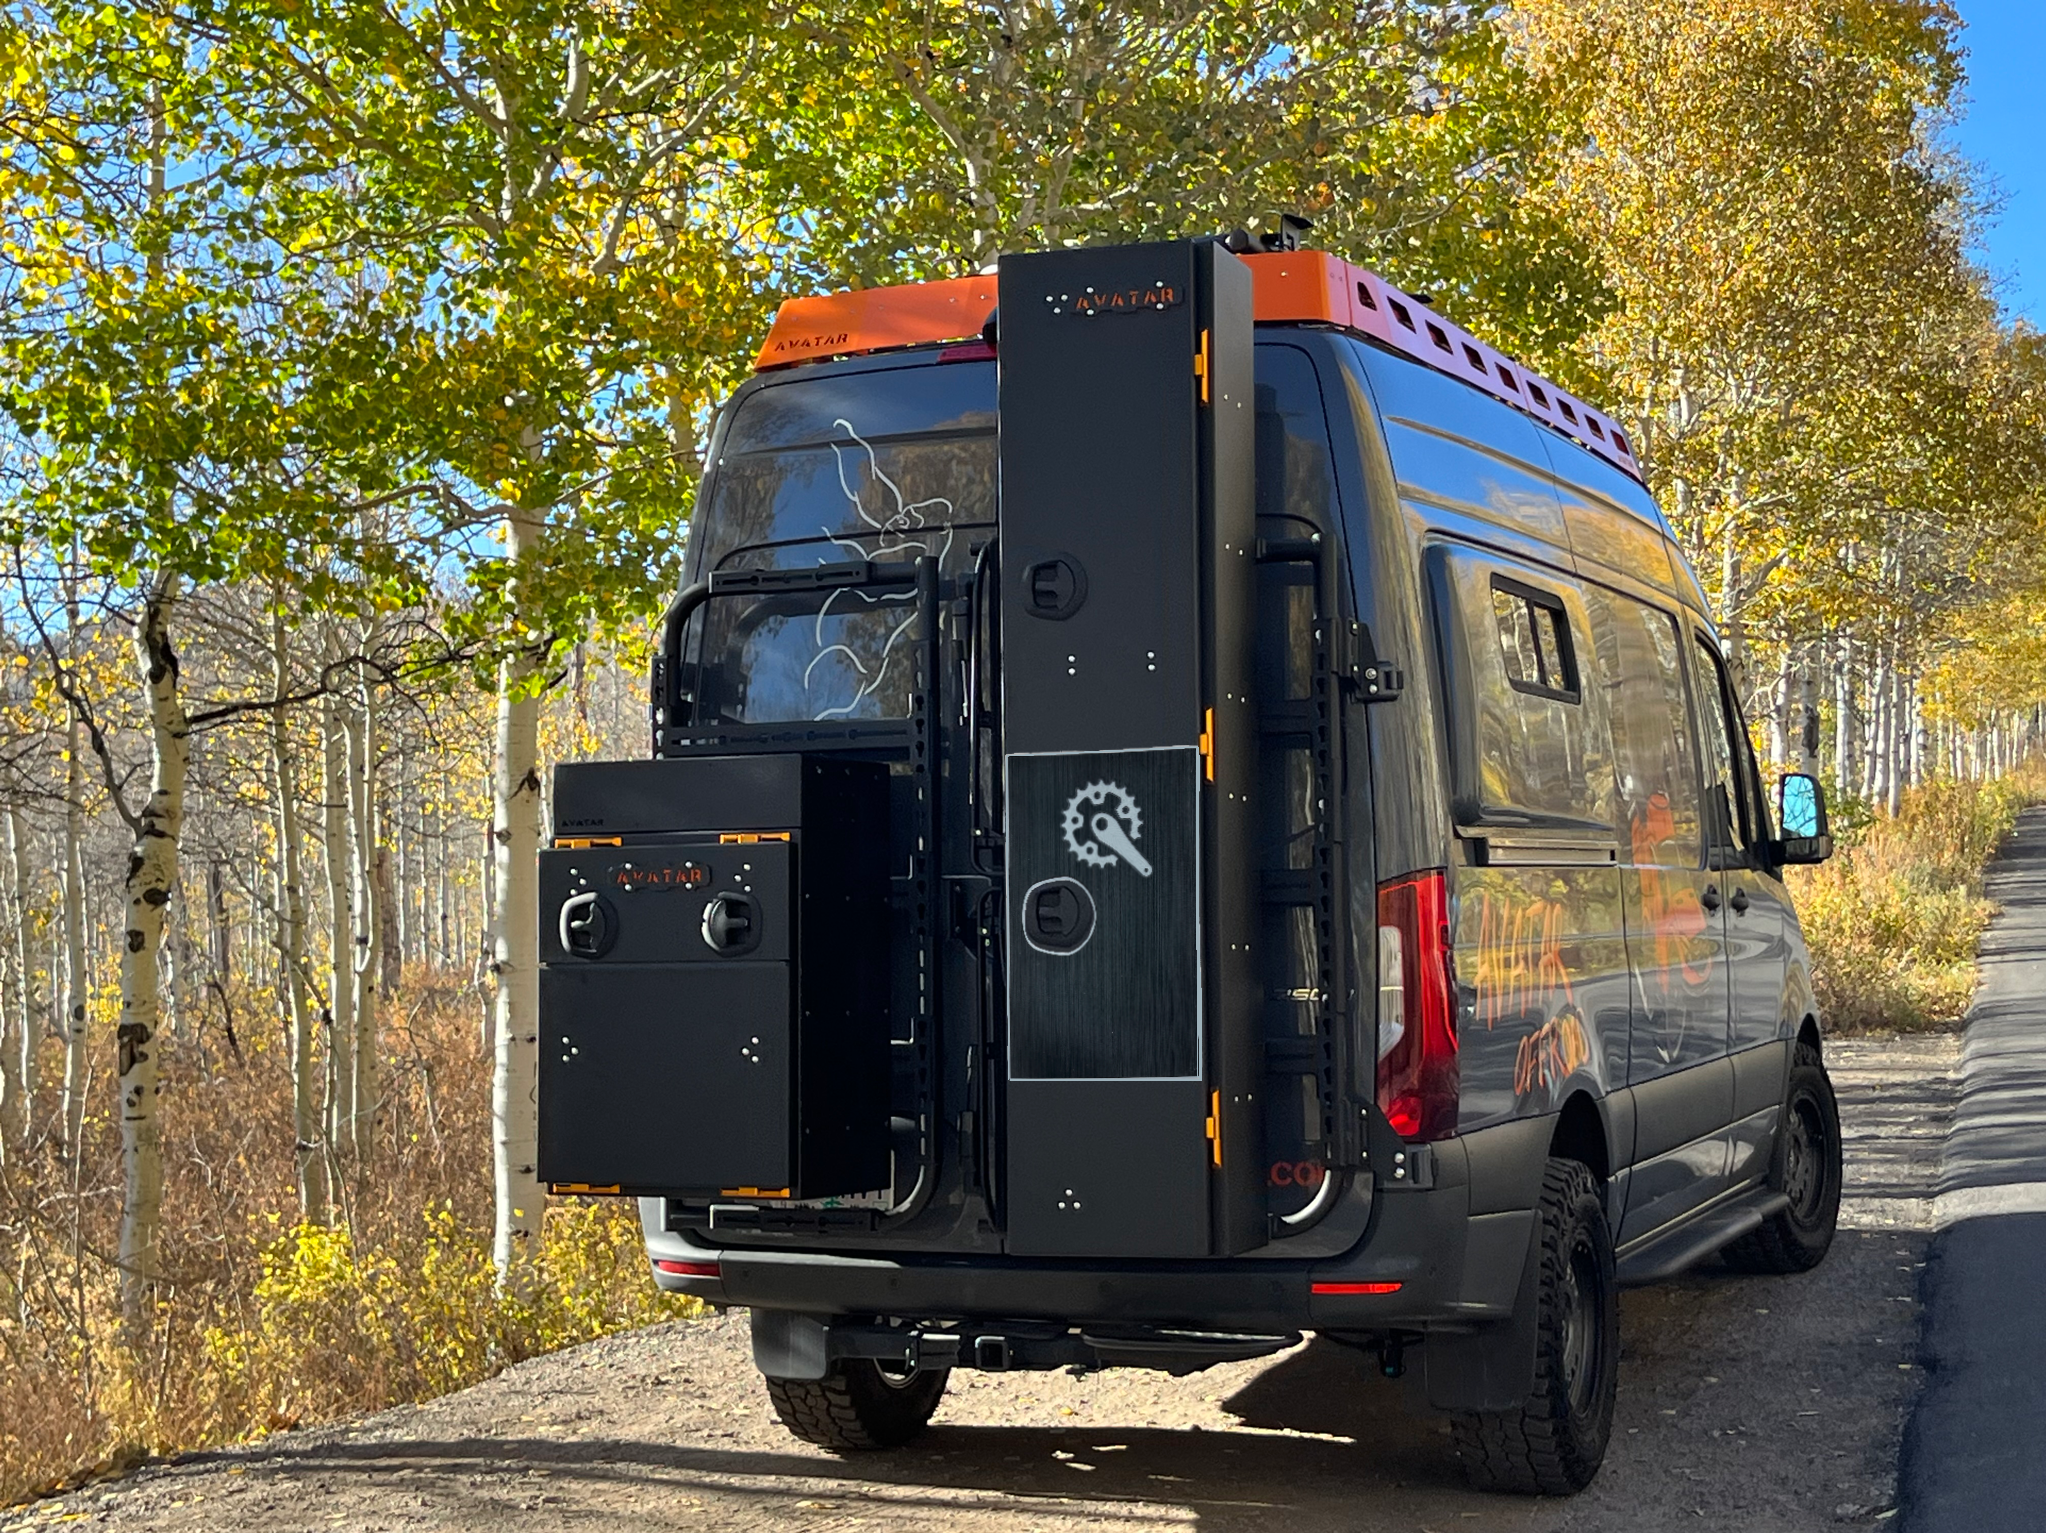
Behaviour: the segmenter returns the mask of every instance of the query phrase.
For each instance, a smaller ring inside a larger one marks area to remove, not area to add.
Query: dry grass
[[[1908,792],[1898,817],[1880,817],[1851,836],[1830,863],[1793,872],[1791,887],[1812,954],[1821,1015],[1830,1033],[1925,1030],[1953,1025],[1964,1015],[1974,991],[1976,948],[1994,908],[1982,895],[1982,871],[2026,804],[2046,796],[2046,779],[2034,774],[1987,783],[1939,782]]]
[[[540,1284],[527,1300],[503,1301],[494,1293],[490,1260],[489,1062],[479,1039],[480,1001],[471,989],[424,973],[409,975],[384,1028],[384,1092],[371,1144],[340,1171],[344,1194],[332,1228],[298,1226],[287,1057],[272,998],[260,992],[235,997],[240,1040],[230,1045],[218,1010],[189,1018],[167,1053],[164,1285],[147,1346],[132,1354],[116,1344],[114,1251],[120,1210],[118,1132],[97,1092],[78,1166],[65,1165],[48,1143],[0,1171],[0,1504],[139,1457],[239,1439],[287,1426],[430,1397],[479,1380],[524,1357],[616,1330],[691,1313],[693,1302],[660,1297],[651,1287],[630,1202],[587,1199],[558,1204],[549,1216]],[[38,1104],[41,1123],[55,1119],[56,1093],[48,1088]],[[62,1070],[53,1055],[43,1062],[46,1082]]]

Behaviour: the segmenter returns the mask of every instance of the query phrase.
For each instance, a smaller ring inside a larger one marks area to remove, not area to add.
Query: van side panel
[[[1509,804],[1492,817],[1474,802],[1493,763],[1474,758],[1451,770],[1454,755],[1481,758],[1488,723],[1510,730],[1520,694],[1509,691],[1488,649],[1499,642],[1492,612],[1464,610],[1489,601],[1481,574],[1451,577],[1448,551],[1423,556],[1421,539],[1449,530],[1547,562],[1492,560],[1472,549],[1470,559],[1563,602],[1584,676],[1594,674],[1590,638],[1571,574],[1567,527],[1537,427],[1505,406],[1409,363],[1360,347],[1352,354],[1381,419],[1404,538],[1374,572],[1383,590],[1403,570],[1422,569],[1430,591],[1418,618],[1407,696],[1398,710],[1406,729],[1431,737],[1435,781],[1480,785],[1451,789],[1451,815],[1498,819],[1488,836],[1459,839],[1445,823],[1436,863],[1452,869],[1454,939],[1461,999],[1459,1130],[1557,1111],[1574,1090],[1600,1097],[1624,1080],[1631,1018],[1631,986],[1611,809],[1610,765],[1602,698],[1591,692],[1552,706],[1580,712],[1578,770],[1606,780],[1587,808],[1573,799],[1550,814]],[[1403,801],[1381,790],[1381,839],[1389,839]],[[1477,580],[1460,603],[1446,587]]]
[[[1617,1083],[1628,1043],[1630,983],[1617,868],[1465,868],[1458,872],[1454,935],[1460,985],[1471,999],[1461,1036],[1461,1131],[1501,1120],[1557,1111],[1576,1089],[1602,1096]]]

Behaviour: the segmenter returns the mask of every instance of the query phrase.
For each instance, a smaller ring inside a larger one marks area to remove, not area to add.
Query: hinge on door
[[[1211,1091],[1211,1104],[1210,1113],[1205,1121],[1205,1134],[1211,1145],[1212,1161],[1216,1169],[1222,1166],[1222,1152],[1220,1098],[1219,1090]]]
[[[1345,684],[1360,694],[1360,700],[1367,703],[1388,701],[1399,697],[1404,689],[1404,673],[1396,662],[1377,655],[1368,627],[1360,622],[1353,621],[1344,625],[1344,644],[1338,670]]]
[[[1211,381],[1211,338],[1209,330],[1203,329],[1200,334],[1199,345],[1194,361],[1194,373],[1199,382],[1201,404],[1206,405],[1210,403]]]

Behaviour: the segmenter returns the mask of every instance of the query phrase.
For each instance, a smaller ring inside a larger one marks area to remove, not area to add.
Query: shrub
[[[337,1157],[337,1210],[333,1226],[297,1225],[289,1060],[279,1030],[250,1028],[232,1045],[204,1012],[191,1013],[166,1040],[166,1067],[176,1082],[166,1122],[163,1283],[148,1340],[132,1350],[116,1345],[117,1274],[103,1254],[117,1244],[120,1129],[101,1101],[89,1110],[79,1164],[64,1164],[47,1141],[0,1166],[0,1505],[152,1453],[181,1451],[438,1395],[471,1384],[520,1359],[617,1330],[696,1313],[695,1303],[654,1290],[629,1199],[559,1199],[549,1208],[533,1291],[501,1300],[491,1264],[490,1059],[478,1045],[474,991],[445,977],[414,970],[388,1016],[375,1124],[357,1153]],[[58,1072],[45,1070],[37,1121],[54,1121]],[[236,1015],[257,1015],[261,997],[237,988]]]
[[[2019,810],[2039,796],[2037,782],[2027,778],[1986,783],[1938,782],[1908,792],[1897,817],[1879,817],[1845,835],[1847,843],[1826,865],[1792,871],[1791,887],[1811,951],[1820,1011],[1829,1031],[1914,1030],[1951,1025],[1965,1013],[1974,989],[1976,947],[1994,909],[1982,895],[1982,869],[2014,826]]]

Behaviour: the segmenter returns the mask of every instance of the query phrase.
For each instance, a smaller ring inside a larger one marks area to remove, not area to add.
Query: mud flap
[[[1518,1408],[1533,1391],[1535,1376],[1541,1223],[1539,1217],[1529,1221],[1526,1250],[1511,1318],[1461,1333],[1429,1333],[1422,1349],[1428,1404],[1440,1410],[1495,1412]]]
[[[755,1309],[749,1314],[754,1361],[759,1373],[768,1378],[812,1381],[824,1379],[829,1371],[829,1329],[825,1322],[814,1316],[794,1311]]]

